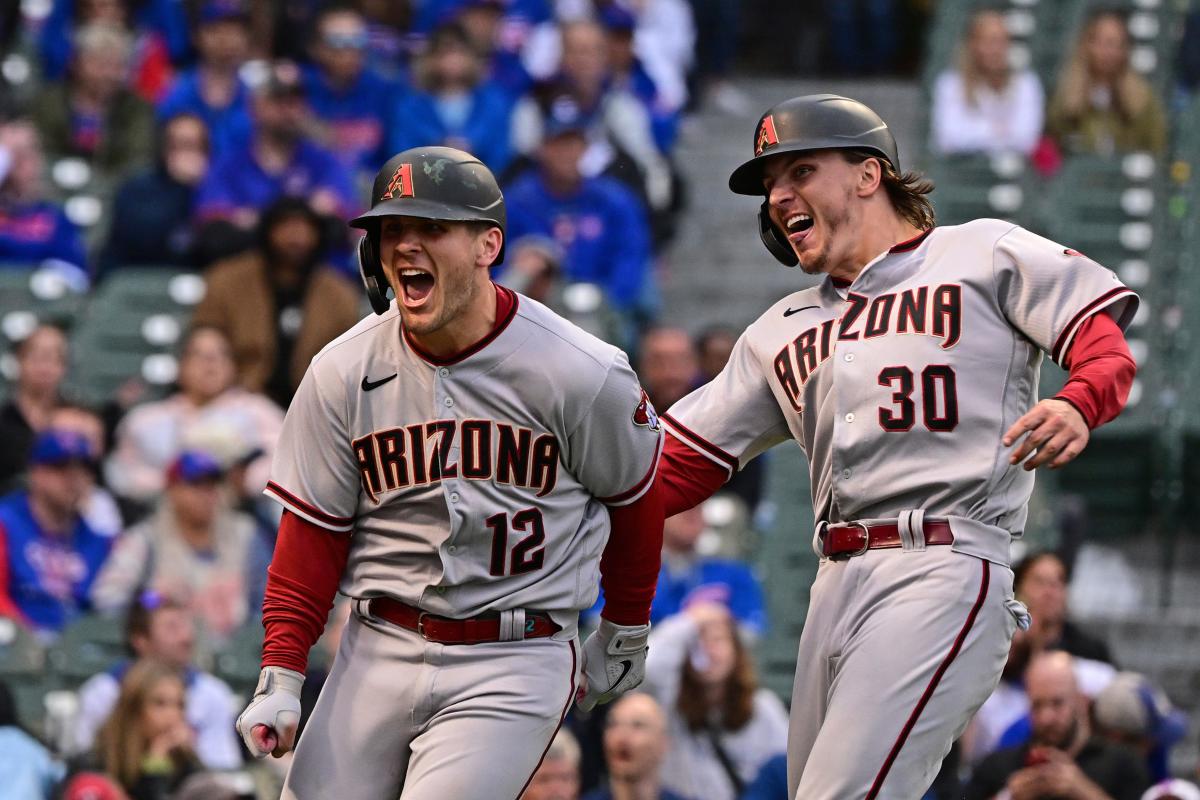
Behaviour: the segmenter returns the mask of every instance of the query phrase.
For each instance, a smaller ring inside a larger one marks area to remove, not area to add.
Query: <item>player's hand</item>
[[[1087,445],[1090,433],[1082,416],[1073,406],[1063,400],[1045,399],[1036,404],[1032,409],[1014,423],[1002,438],[1003,445],[1007,448],[1020,441],[1020,446],[1010,455],[1009,464],[1018,464],[1036,450],[1035,454],[1024,463],[1024,469],[1028,471],[1047,465],[1054,470],[1072,461]]]
[[[622,626],[601,618],[598,629],[590,635],[584,644],[582,654],[583,690],[576,703],[582,711],[591,711],[597,704],[609,702],[624,693],[638,686],[644,678],[650,625]]]
[[[263,667],[255,694],[247,707],[237,719],[236,728],[252,755],[260,759],[269,754],[279,757],[292,749],[300,713],[300,693],[305,677],[298,672],[279,667]]]

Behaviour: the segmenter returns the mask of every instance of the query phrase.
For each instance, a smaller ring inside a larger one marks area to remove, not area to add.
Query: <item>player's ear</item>
[[[481,266],[489,267],[495,263],[502,249],[504,236],[500,228],[492,226],[487,228],[476,237],[476,263]]]
[[[882,182],[883,171],[880,159],[875,157],[868,157],[859,164],[857,187],[859,196],[866,197],[873,194],[879,189]]]

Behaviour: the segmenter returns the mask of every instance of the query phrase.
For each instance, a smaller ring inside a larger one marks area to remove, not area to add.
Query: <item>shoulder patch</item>
[[[646,392],[642,388],[640,401],[633,412],[632,419],[633,423],[638,426],[645,427],[652,431],[656,432],[660,430],[661,424],[658,416]]]

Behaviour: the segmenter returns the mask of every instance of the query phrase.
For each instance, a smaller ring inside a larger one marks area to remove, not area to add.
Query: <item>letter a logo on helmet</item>
[[[777,134],[773,115],[767,115],[761,122],[756,140],[755,151],[756,156],[761,155],[766,148],[775,146],[779,144],[779,139]]]
[[[385,191],[379,200],[386,200],[407,197],[414,197],[411,163],[402,163],[397,167],[388,184]]]

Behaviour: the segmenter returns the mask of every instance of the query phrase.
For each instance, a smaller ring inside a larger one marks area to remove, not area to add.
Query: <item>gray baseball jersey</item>
[[[387,595],[440,616],[469,617],[486,611],[519,608],[556,612],[556,621],[573,632],[575,611],[591,606],[597,595],[599,558],[609,536],[608,506],[633,502],[651,486],[661,445],[660,425],[623,352],[581,331],[533,300],[515,294],[511,312],[492,334],[451,363],[424,354],[402,332],[398,309],[365,319],[328,345],[314,359],[288,411],[266,493],[303,518],[336,532],[353,532],[349,561],[339,589],[353,598]]]
[[[1091,313],[1106,312],[1124,329],[1135,314],[1137,297],[1114,273],[1077,252],[1007,222],[985,219],[958,226],[938,227],[875,258],[848,287],[830,280],[790,295],[773,306],[742,334],[723,373],[673,406],[663,418],[670,433],[731,471],[776,443],[794,437],[809,458],[815,518],[831,522],[891,518],[914,508],[952,520],[956,550],[1007,565],[1010,537],[1021,534],[1035,475],[1009,463],[1001,434],[1036,403],[1042,351],[1059,361],[1082,323]]]

